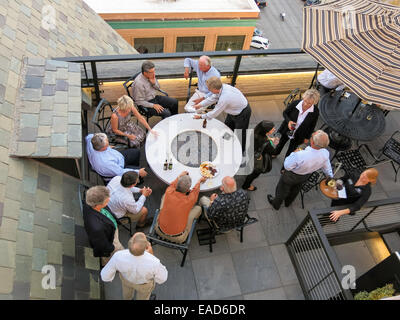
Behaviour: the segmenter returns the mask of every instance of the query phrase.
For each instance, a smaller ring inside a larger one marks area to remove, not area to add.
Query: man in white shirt
[[[161,284],[167,280],[168,272],[165,266],[161,264],[160,260],[153,255],[153,251],[151,245],[147,240],[145,234],[141,232],[137,232],[132,236],[128,242],[128,249],[122,250],[115,253],[106,265],[101,272],[101,279],[105,282],[112,282],[118,270],[122,284],[123,300],[132,300],[136,291],[136,300],[149,300],[156,283]]]
[[[327,69],[326,68],[323,72],[318,75],[317,79],[320,86],[319,89],[321,95],[333,89],[337,91],[344,89],[345,85],[332,73]]]
[[[320,169],[322,169],[326,176],[333,177],[331,165],[329,158],[329,152],[326,148],[329,144],[329,137],[324,131],[318,130],[312,134],[310,141],[311,145],[304,150],[292,152],[284,161],[284,166],[285,170],[281,176],[276,189],[276,193],[275,197],[269,194],[267,196],[268,202],[272,205],[275,210],[279,210],[281,204],[284,200],[287,208],[294,200],[300,191],[302,185],[309,177],[312,173]]]
[[[141,189],[136,187],[139,175],[134,171],[129,171],[120,176],[116,176],[108,183],[107,187],[110,191],[110,199],[108,206],[118,219],[126,216],[130,217],[132,222],[137,222],[137,228],[142,228],[151,224],[153,219],[151,218],[146,220],[148,212],[147,208],[144,205],[146,198],[150,196],[152,192],[151,188],[145,187]],[[140,198],[136,202],[133,193],[141,193]]]
[[[245,151],[246,137],[246,130],[248,129],[251,113],[250,105],[244,95],[236,88],[226,84],[222,84],[220,78],[216,77],[210,77],[206,82],[208,89],[214,94],[192,107],[197,110],[216,103],[214,110],[202,115],[195,115],[193,119],[205,119],[207,120],[215,118],[224,111],[227,115],[224,123],[233,131],[236,129],[242,130],[242,151]]]

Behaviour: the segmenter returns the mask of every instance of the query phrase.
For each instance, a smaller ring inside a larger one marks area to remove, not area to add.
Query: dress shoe
[[[268,202],[270,203],[275,210],[279,210],[279,207],[276,207],[273,203],[274,199],[275,199],[272,195],[268,194],[267,197]]]

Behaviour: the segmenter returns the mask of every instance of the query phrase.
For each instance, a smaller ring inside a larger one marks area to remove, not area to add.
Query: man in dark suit
[[[117,219],[115,216],[107,206],[110,198],[110,192],[106,186],[96,186],[89,189],[86,193],[86,203],[83,207],[83,214],[84,226],[88,236],[89,242],[93,250],[93,255],[96,257],[102,257],[102,265],[105,265],[116,251],[124,249],[119,240],[118,233]]]
[[[278,131],[281,135],[280,141],[275,149],[274,156],[279,155],[282,149],[288,140],[290,140],[290,144],[286,153],[285,158],[298,147],[301,143],[307,143],[313,132],[319,116],[319,111],[316,106],[319,100],[319,92],[314,89],[308,89],[303,95],[303,100],[296,100],[286,107],[283,113],[284,120],[281,125]],[[291,140],[288,136],[288,132],[294,129],[294,134]]]

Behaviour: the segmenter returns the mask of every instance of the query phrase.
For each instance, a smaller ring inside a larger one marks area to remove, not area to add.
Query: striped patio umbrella
[[[323,66],[329,70],[362,99],[387,107],[400,108],[400,8],[370,0],[340,0],[328,4],[304,7],[303,16],[303,50],[308,53]]]

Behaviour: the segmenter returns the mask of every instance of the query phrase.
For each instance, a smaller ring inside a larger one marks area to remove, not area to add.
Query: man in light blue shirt
[[[208,88],[206,84],[206,80],[213,76],[220,77],[220,73],[216,68],[211,65],[211,59],[207,56],[201,56],[198,61],[188,58],[184,59],[184,66],[185,70],[184,75],[185,79],[188,79],[190,72],[190,68],[196,71],[198,79],[197,89],[193,95],[187,103],[184,108],[186,112],[193,113],[197,111],[199,112],[202,110],[196,110],[193,106],[199,103],[208,97],[212,95]]]
[[[106,134],[102,133],[97,133],[95,134],[90,134],[85,138],[87,155],[90,163],[92,167],[96,172],[107,180],[109,180],[115,176],[122,176],[125,172],[134,170],[134,171],[138,172],[140,177],[144,177],[148,174],[143,167],[139,171],[140,150],[132,148],[123,150],[120,152],[111,148]]]
[[[269,194],[267,196],[268,202],[272,205],[274,209],[279,210],[281,204],[284,200],[287,208],[294,200],[300,191],[302,185],[309,177],[312,173],[320,169],[323,171],[326,176],[333,177],[332,169],[329,157],[329,151],[325,149],[329,144],[329,137],[324,131],[318,130],[312,134],[310,141],[311,145],[304,150],[292,152],[284,161],[284,166],[285,170],[280,179],[276,188],[276,196],[274,197]]]

